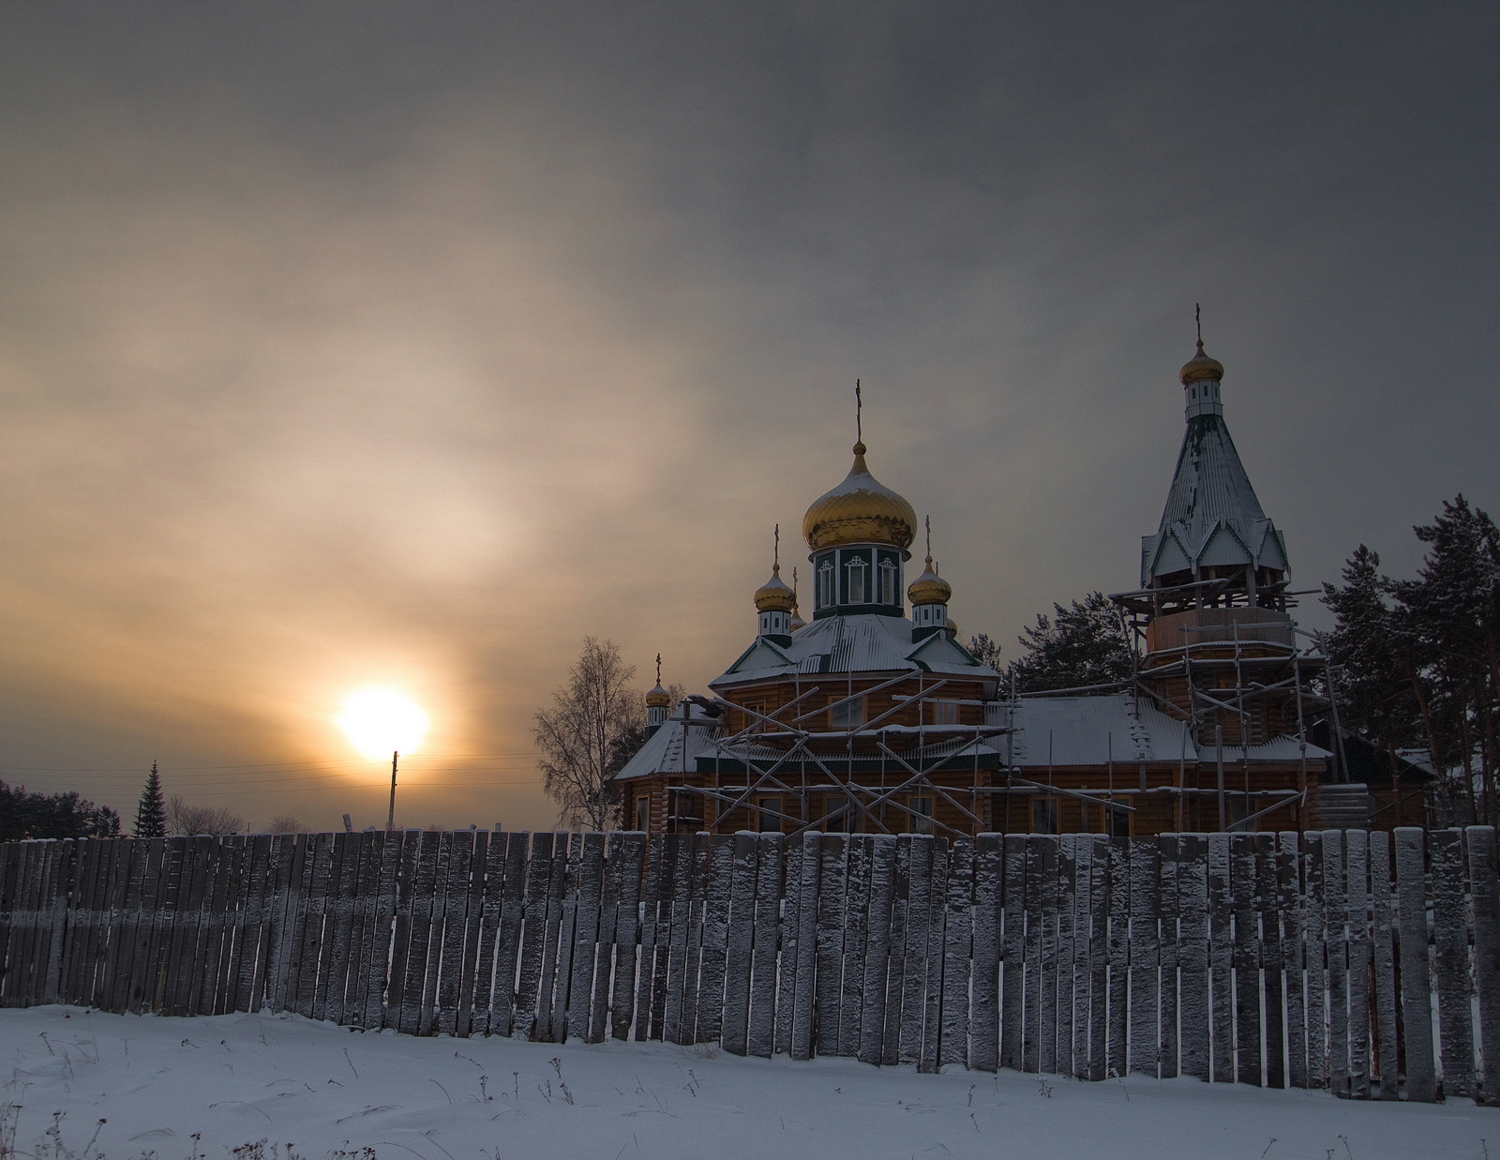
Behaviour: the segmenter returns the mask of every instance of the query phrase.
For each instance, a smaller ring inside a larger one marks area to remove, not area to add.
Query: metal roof
[[[982,664],[945,634],[937,634],[913,644],[911,621],[903,617],[858,614],[833,616],[816,620],[796,633],[788,646],[778,646],[759,638],[729,669],[709,684],[714,689],[766,680],[794,674],[928,672],[982,680],[998,680],[999,674],[991,667]]]
[[[1206,566],[1251,564],[1286,571],[1288,567],[1284,539],[1263,511],[1221,414],[1208,413],[1190,416],[1157,534],[1142,538],[1142,586],[1148,586],[1158,577]]]
[[[1013,703],[998,703],[989,709],[990,724],[1013,727],[1012,735],[993,739],[992,745],[1021,768],[1084,766],[1103,766],[1109,763],[1165,762],[1212,763],[1218,759],[1215,746],[1197,746],[1187,725],[1128,693],[1099,696],[1077,697],[1024,697]],[[1280,735],[1263,744],[1249,747],[1250,761],[1297,761],[1303,752],[1297,739]],[[1238,747],[1224,746],[1225,764],[1243,762],[1246,752]],[[1309,744],[1305,752],[1309,761],[1322,761],[1331,755],[1328,750]]]
[[[661,726],[615,776],[613,780],[624,780],[664,772],[686,772],[696,769],[696,757],[709,751],[718,729],[700,706],[684,700]],[[688,719],[705,723],[688,725]]]

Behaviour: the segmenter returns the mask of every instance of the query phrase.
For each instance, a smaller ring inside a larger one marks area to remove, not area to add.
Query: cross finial
[[[1201,305],[1195,302],[1195,322],[1197,334],[1197,345],[1201,351],[1203,344],[1201,330]]]
[[[857,442],[862,443],[862,400],[861,381],[857,377],[856,382],[856,416]]]
[[[793,583],[794,601],[796,597],[798,586],[798,576],[797,567],[794,565],[793,574]]]
[[[774,525],[773,534],[773,573],[779,573],[779,523]]]
[[[930,514],[924,519],[926,535],[926,558],[929,565],[931,561],[931,529]]]
[[[656,656],[656,683],[659,688],[661,682],[661,666],[662,660],[661,655],[659,652]]]

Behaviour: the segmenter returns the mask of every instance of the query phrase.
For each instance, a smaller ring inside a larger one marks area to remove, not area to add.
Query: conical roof
[[[1222,365],[1204,355],[1200,341],[1197,356],[1184,368],[1181,379],[1190,396],[1186,430],[1157,534],[1143,538],[1142,586],[1148,586],[1165,576],[1210,566],[1237,566],[1248,564],[1284,571],[1288,568],[1283,537],[1264,513],[1225,422],[1218,399]]]

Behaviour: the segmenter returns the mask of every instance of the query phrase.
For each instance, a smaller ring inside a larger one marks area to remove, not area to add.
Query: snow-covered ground
[[[264,1156],[330,1157],[389,1160],[635,1160],[905,1160],[910,1157],[998,1160],[1409,1160],[1500,1157],[1500,1113],[1461,1100],[1445,1106],[1346,1102],[1322,1094],[1140,1078],[1091,1084],[1014,1073],[925,1075],[828,1058],[805,1063],[738,1058],[708,1049],[632,1043],[547,1045],[497,1039],[420,1038],[360,1033],[291,1016],[134,1017],[57,1006],[0,1012],[0,1105],[20,1105],[9,1126],[19,1155],[57,1155],[45,1134],[60,1111],[63,1155],[80,1154],[103,1118],[91,1157],[228,1158],[236,1147],[265,1138]]]

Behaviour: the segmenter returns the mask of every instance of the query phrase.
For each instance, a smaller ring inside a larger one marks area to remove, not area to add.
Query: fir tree
[[[118,836],[120,829],[118,814],[110,807],[97,805],[75,792],[47,793],[29,792],[23,787],[13,787],[0,780],[0,841],[28,839],[55,839]]]
[[[155,838],[165,836],[167,827],[166,805],[156,762],[152,766],[139,800],[135,822],[134,836],[138,838]]]
[[[1066,608],[1054,603],[1054,617],[1038,613],[1035,625],[1025,628],[1019,640],[1024,653],[1006,668],[1005,676],[1018,692],[1039,692],[1126,682],[1134,672],[1135,656],[1132,642],[1118,610],[1102,593],[1096,591]]]
[[[1342,588],[1325,584],[1324,601],[1336,615],[1336,627],[1328,642],[1336,670],[1333,683],[1345,726],[1394,757],[1398,748],[1424,748],[1438,777],[1438,802],[1453,823],[1500,820],[1500,576],[1500,531],[1489,516],[1458,495],[1430,524],[1413,529],[1429,548],[1416,580],[1393,580],[1379,573],[1379,556],[1362,545],[1344,568]]]

